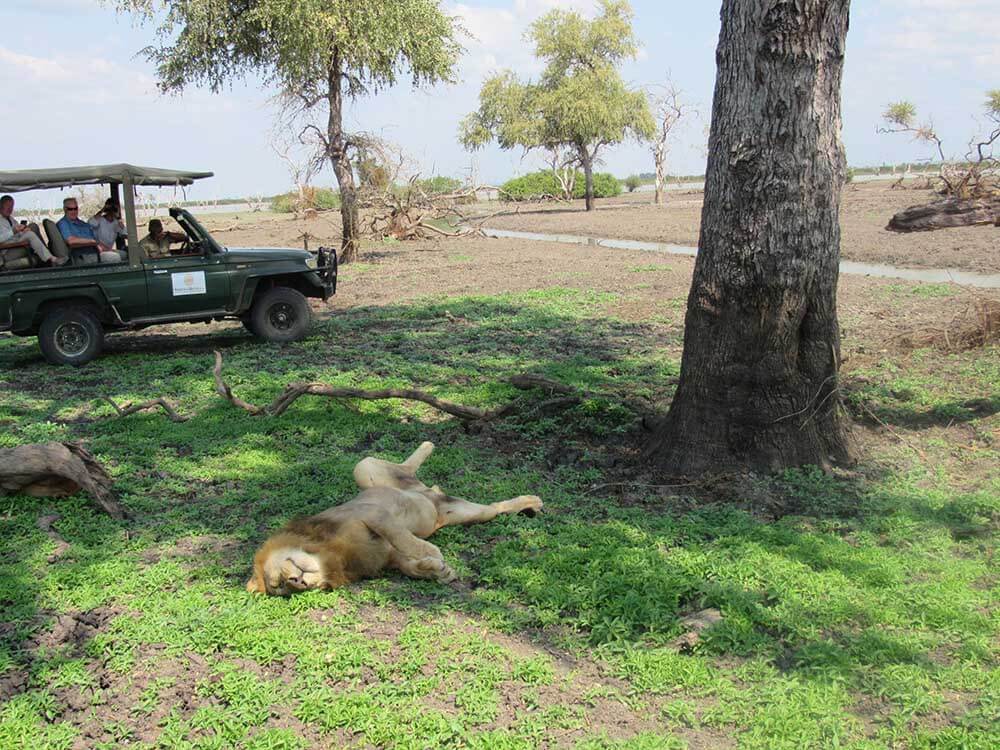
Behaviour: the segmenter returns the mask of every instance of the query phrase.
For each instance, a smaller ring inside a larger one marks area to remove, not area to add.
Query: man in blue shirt
[[[57,227],[71,250],[79,248],[92,248],[98,251],[101,262],[116,262],[120,260],[120,256],[110,247],[98,241],[90,224],[80,219],[77,199],[70,197],[63,200],[64,217],[57,222]]]

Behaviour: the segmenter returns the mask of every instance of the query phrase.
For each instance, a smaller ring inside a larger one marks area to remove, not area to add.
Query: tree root
[[[0,449],[0,493],[22,493],[36,497],[61,497],[74,494],[82,490],[88,493],[99,507],[116,519],[122,520],[127,515],[113,492],[111,479],[94,457],[80,443],[65,443],[51,442],[43,444],[32,444]]]
[[[161,407],[165,412],[170,421],[177,423],[187,422],[189,418],[178,414],[174,408],[162,396],[136,405],[129,403],[122,406],[117,405],[111,398],[106,396],[101,398],[110,404],[115,410],[119,417],[124,417],[138,412],[156,407]]]
[[[644,406],[607,395],[584,391],[538,374],[524,374],[513,376],[505,382],[521,390],[542,389],[554,397],[533,405],[516,401],[491,409],[486,409],[449,402],[417,389],[401,389],[391,388],[372,390],[336,386],[320,383],[293,383],[286,386],[282,393],[266,406],[251,404],[237,397],[222,376],[222,354],[216,350],[213,372],[217,393],[233,405],[254,416],[277,416],[283,413],[301,396],[310,395],[341,399],[383,400],[394,399],[418,401],[466,422],[483,423],[518,414],[523,415],[568,408],[588,398],[599,397],[617,401],[641,414],[647,410]]]

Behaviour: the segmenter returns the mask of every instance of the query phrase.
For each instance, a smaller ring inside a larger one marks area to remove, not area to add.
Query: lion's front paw
[[[457,580],[458,576],[447,564],[443,564],[441,569],[438,573],[436,579],[439,583],[448,584]]]

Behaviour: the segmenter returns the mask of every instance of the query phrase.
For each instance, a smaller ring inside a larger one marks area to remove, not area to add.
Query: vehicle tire
[[[311,323],[312,313],[306,297],[297,290],[287,287],[276,287],[262,294],[255,302],[251,311],[249,330],[265,340],[282,343],[296,341],[305,336]]]
[[[83,365],[99,355],[104,345],[104,328],[93,311],[84,307],[62,307],[50,311],[43,320],[38,333],[38,339],[41,350],[47,361],[53,364]]]

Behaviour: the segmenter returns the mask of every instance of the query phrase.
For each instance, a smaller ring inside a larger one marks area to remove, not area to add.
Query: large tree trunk
[[[343,110],[342,73],[340,68],[339,57],[335,54],[332,61],[328,81],[328,93],[329,109],[327,130],[328,150],[330,161],[338,182],[341,205],[342,233],[342,241],[339,262],[346,263],[357,260],[360,247],[360,224],[358,214],[357,192],[355,186],[352,166],[349,159],[348,147],[343,130]]]
[[[772,471],[805,464],[827,465],[850,460],[847,426],[839,401],[838,378],[840,350],[836,305],[840,238],[838,211],[846,164],[840,139],[840,86],[850,0],[724,0],[703,215],[697,261],[687,307],[681,377],[669,415],[650,446],[650,453],[666,472],[679,477],[739,470]]]

